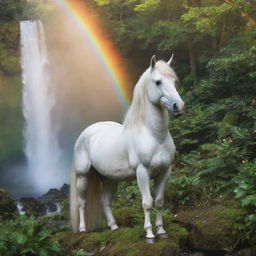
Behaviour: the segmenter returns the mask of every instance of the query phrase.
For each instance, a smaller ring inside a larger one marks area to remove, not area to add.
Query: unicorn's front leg
[[[162,210],[164,202],[164,195],[166,184],[170,176],[171,172],[171,168],[169,168],[169,169],[160,175],[155,178],[155,199],[156,215],[156,219],[157,235],[163,238],[167,238],[168,236],[166,232],[163,227]]]
[[[154,237],[155,237],[152,231],[152,226],[150,218],[150,211],[152,207],[153,203],[153,200],[150,191],[150,177],[148,172],[146,168],[141,164],[137,167],[136,176],[137,174],[137,181],[142,197],[142,206],[144,210],[144,215],[145,219],[144,224],[144,228],[146,232],[146,242],[149,243],[154,243]]]

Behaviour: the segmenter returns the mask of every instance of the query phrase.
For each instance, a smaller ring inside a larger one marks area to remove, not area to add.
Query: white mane
[[[130,107],[124,120],[123,124],[124,128],[131,128],[135,126],[135,124],[138,125],[142,124],[144,121],[144,119],[146,103],[148,101],[147,90],[147,85],[150,81],[150,78],[151,72],[149,67],[142,75],[135,86],[133,94],[133,99]],[[171,77],[175,79],[175,80],[179,80],[175,72],[174,71],[166,62],[162,61],[158,61],[155,66],[155,70],[156,69],[163,75],[167,77]]]

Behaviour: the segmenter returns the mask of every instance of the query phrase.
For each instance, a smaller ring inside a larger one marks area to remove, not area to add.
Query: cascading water
[[[58,142],[58,136],[56,127],[54,126],[51,114],[55,103],[55,97],[50,82],[49,73],[47,70],[48,61],[46,44],[43,25],[40,21],[21,21],[20,25],[21,39],[21,55],[22,77],[23,89],[22,93],[23,99],[22,104],[25,121],[24,133],[25,143],[25,153],[27,157],[28,167],[28,177],[34,187],[36,192],[42,193],[51,187],[61,186],[63,182],[61,175],[61,168],[60,159],[61,151]]]
[[[18,201],[16,205],[18,211],[20,215],[24,215],[27,213],[23,210],[23,206],[22,202]]]

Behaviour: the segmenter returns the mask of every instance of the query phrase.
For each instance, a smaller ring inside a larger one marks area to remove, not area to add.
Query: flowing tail
[[[102,183],[99,177],[99,176],[94,169],[89,173],[88,178],[88,186],[86,194],[86,198],[87,202],[86,207],[86,212],[85,212],[87,231],[91,231],[95,230],[99,228],[103,225],[103,211],[101,201],[102,187]]]
[[[78,202],[77,183],[77,177],[76,172],[72,164],[71,178],[70,193],[70,212],[71,224],[73,232],[77,233],[79,229],[79,223],[78,206]]]
[[[86,174],[83,178],[87,179],[85,191],[86,191],[84,195],[81,195],[86,199],[85,210],[85,215],[86,231],[91,231],[97,229],[102,223],[102,208],[100,199],[102,190],[102,183],[99,177],[94,168],[90,167]],[[77,186],[77,181],[78,179],[75,168],[73,166],[71,176],[70,199],[70,211],[71,223],[72,229],[75,233],[79,231],[79,214],[78,195],[79,197]]]

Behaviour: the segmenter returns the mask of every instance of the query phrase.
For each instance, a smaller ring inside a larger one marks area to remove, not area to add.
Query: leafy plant
[[[17,219],[0,223],[0,254],[7,256],[19,255],[34,256],[54,256],[61,255],[62,250],[59,244],[51,239],[51,235],[42,223],[37,222],[35,218],[33,217],[28,218],[24,216],[18,216]]]
[[[73,250],[70,255],[71,256],[85,256],[89,255],[84,249],[80,249],[78,250]]]
[[[244,220],[246,232],[246,238],[253,238],[251,243],[256,242],[255,230],[256,228],[256,193],[255,189],[256,185],[256,160],[249,162],[246,160],[244,160],[239,173],[234,179],[236,186],[234,190],[235,196],[240,202],[242,207],[246,208],[248,212],[247,216]]]

